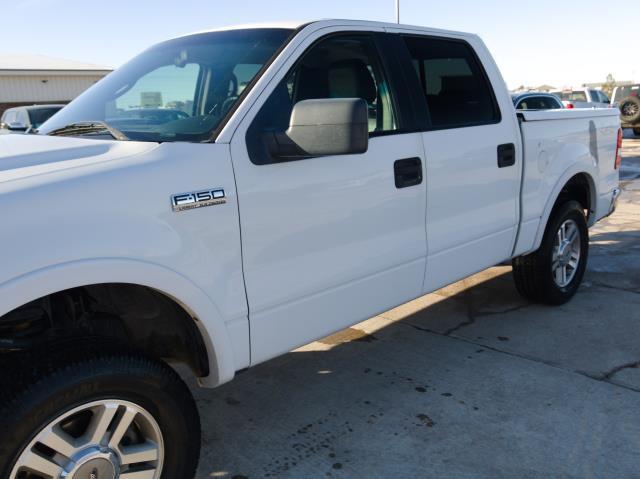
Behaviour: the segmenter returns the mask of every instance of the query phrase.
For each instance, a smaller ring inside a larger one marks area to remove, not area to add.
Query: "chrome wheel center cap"
[[[62,476],[62,478],[75,479],[117,479],[119,476],[119,468],[116,456],[110,452],[97,452],[90,453],[77,461],[72,469]]]

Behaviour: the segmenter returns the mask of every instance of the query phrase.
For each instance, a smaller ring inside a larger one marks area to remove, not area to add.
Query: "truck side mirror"
[[[295,104],[291,113],[289,127],[286,131],[274,133],[268,142],[269,152],[273,157],[285,159],[296,159],[320,156],[358,154],[366,152],[368,148],[368,108],[365,100],[357,98],[345,99],[322,99],[304,100]]]

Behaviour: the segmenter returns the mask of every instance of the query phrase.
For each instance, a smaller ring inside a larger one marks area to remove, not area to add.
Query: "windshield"
[[[618,87],[615,91],[613,101],[617,103],[619,102],[624,98],[631,96],[640,96],[640,85],[630,85],[626,86]]]
[[[52,107],[48,108],[41,108],[28,110],[29,119],[32,127],[37,128],[40,126],[52,116],[59,111],[63,107]]]
[[[292,33],[289,29],[250,29],[203,33],[164,42],[146,51],[109,75],[76,99],[59,113],[41,126],[38,133],[45,134],[71,124],[82,122],[103,122],[119,130],[131,140],[148,141],[205,141],[210,139],[211,132],[217,128],[227,113],[234,107],[243,91]]]

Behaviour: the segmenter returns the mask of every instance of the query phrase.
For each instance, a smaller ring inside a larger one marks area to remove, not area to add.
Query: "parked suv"
[[[34,105],[17,107],[8,109],[4,112],[0,121],[0,128],[15,132],[25,132],[31,128],[36,129],[56,113],[62,109],[65,105]]]
[[[551,92],[562,100],[566,108],[608,108],[610,101],[608,97],[602,91],[591,88],[581,88],[583,89],[565,90]]]
[[[631,85],[616,87],[613,92],[612,99],[612,104],[620,109],[622,125],[625,128],[632,128],[635,135],[640,136],[640,83]]]

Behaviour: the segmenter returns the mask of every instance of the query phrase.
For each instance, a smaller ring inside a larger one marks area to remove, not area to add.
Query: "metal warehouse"
[[[24,105],[54,103],[67,103],[109,73],[111,69],[107,67],[75,61],[57,59],[39,55],[12,54],[8,55],[0,55],[0,116],[7,108]]]

